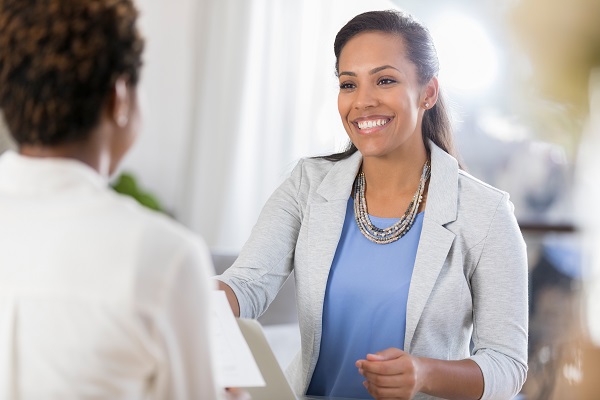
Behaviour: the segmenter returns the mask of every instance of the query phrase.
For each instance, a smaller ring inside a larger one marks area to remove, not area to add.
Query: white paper
[[[214,336],[213,344],[215,345],[215,350],[214,354],[216,359],[217,377],[219,386],[224,387],[256,387],[265,386],[265,382],[253,356],[251,351],[240,330],[232,312],[224,291],[213,291],[212,300],[213,306],[212,321]]]

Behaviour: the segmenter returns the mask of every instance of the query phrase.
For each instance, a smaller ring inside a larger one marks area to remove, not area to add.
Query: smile
[[[356,123],[359,129],[364,130],[362,129],[367,129],[384,126],[385,125],[392,120],[389,118],[378,118],[380,119],[376,119],[357,121]]]

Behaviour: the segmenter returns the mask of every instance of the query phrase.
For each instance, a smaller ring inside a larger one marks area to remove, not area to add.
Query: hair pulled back
[[[343,26],[336,36],[334,43],[334,51],[336,59],[336,74],[339,74],[339,57],[344,47],[352,38],[361,33],[368,32],[380,32],[398,35],[403,39],[407,52],[407,57],[416,67],[419,84],[426,85],[439,71],[439,62],[433,40],[427,28],[407,13],[394,10],[364,12],[356,16]],[[422,123],[422,134],[426,147],[430,140],[443,150],[456,157],[452,135],[452,129],[447,107],[440,91],[436,104],[431,109],[425,110]],[[357,151],[353,143],[349,143],[348,147],[343,152],[330,155],[323,158],[333,161],[345,159]]]

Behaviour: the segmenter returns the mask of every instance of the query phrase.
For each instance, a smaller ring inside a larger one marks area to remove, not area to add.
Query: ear
[[[438,98],[439,90],[439,85],[437,77],[433,76],[430,80],[423,88],[420,104],[421,107],[426,110],[432,108],[436,103]]]
[[[132,99],[128,85],[128,82],[125,76],[121,76],[116,81],[112,89],[112,104],[111,115],[112,119],[119,128],[123,128],[128,124],[129,120],[130,111],[132,107],[131,103]]]

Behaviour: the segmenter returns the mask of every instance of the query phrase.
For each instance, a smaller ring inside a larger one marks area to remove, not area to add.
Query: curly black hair
[[[85,139],[99,121],[101,110],[116,80],[125,75],[132,86],[137,84],[142,63],[141,59],[144,43],[136,27],[138,13],[131,0],[0,0],[0,105],[11,134],[19,144],[54,146]]]

